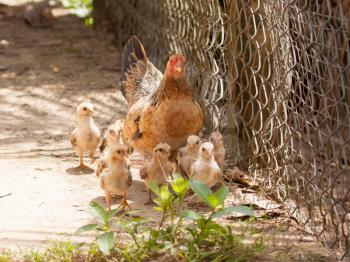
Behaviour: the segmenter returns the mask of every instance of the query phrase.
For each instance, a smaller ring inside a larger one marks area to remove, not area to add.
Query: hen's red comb
[[[169,61],[170,65],[174,66],[177,65],[182,65],[186,63],[186,59],[185,56],[179,54],[175,54],[171,56],[170,55]]]

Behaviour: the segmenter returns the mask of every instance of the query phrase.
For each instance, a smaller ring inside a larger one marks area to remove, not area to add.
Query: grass
[[[104,255],[95,243],[89,244],[81,244],[70,242],[52,242],[50,247],[44,250],[38,251],[18,252],[14,252],[6,250],[0,251],[0,262],[25,261],[41,262],[54,261],[70,262],[91,261],[150,261],[154,260],[161,261],[200,261],[195,259],[186,259],[171,253],[172,252],[164,252],[160,245],[158,250],[144,246],[135,253],[135,247],[131,244],[119,245],[117,249],[110,255]],[[248,261],[261,251],[263,248],[262,241],[259,241],[252,245],[246,245],[242,243],[242,241],[237,239],[237,244],[235,248],[219,254],[215,260],[200,260],[203,261],[235,261],[239,262]]]
[[[25,252],[14,252],[6,250],[0,251],[0,262],[25,261],[41,262],[54,261],[70,262],[71,261],[107,261],[107,257],[103,255],[95,244],[82,244],[70,242],[52,242],[48,248],[44,250],[39,251],[33,250]]]

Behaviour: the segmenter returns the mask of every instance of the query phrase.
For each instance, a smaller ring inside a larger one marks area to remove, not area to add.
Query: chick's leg
[[[77,167],[82,168],[86,168],[87,167],[83,162],[83,154],[80,154],[80,165]]]
[[[122,210],[125,210],[126,206],[127,207],[129,208],[132,209],[128,203],[126,199],[126,191],[123,195],[123,198],[121,203],[120,206],[122,206]]]
[[[107,206],[109,211],[111,211],[111,204],[112,196],[107,192],[105,192],[105,198]]]
[[[99,160],[97,164],[96,175],[97,176],[99,177],[101,174],[104,168],[106,168],[106,164],[104,160]]]
[[[149,200],[143,205],[149,205],[154,204],[154,202],[152,198],[152,194],[151,190],[148,189],[149,196]]]
[[[96,160],[95,155],[94,157],[94,152],[90,152],[89,157],[91,160],[91,164],[90,162],[91,166]]]

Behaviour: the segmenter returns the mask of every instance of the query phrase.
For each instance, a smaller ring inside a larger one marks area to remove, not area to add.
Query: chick
[[[143,165],[140,171],[140,176],[144,181],[149,193],[149,201],[145,204],[149,204],[153,202],[151,192],[149,188],[152,181],[155,181],[159,185],[165,184],[167,182],[167,178],[172,175],[176,168],[175,164],[169,161],[170,153],[171,155],[171,150],[170,146],[166,143],[160,143],[156,145],[153,151],[153,156],[151,160],[146,160]]]
[[[126,194],[128,190],[132,184],[132,178],[130,170],[127,164],[127,155],[128,149],[125,145],[117,144],[110,150],[108,157],[108,171],[101,176],[100,180],[100,184],[101,188],[105,191],[105,197],[107,205],[109,210],[111,210],[111,200],[113,195],[122,195],[123,197],[121,204],[123,211],[127,207],[131,208],[128,203],[126,199]]]
[[[199,181],[206,185],[210,188],[216,185],[217,183],[222,182],[221,177],[221,173],[220,168],[215,160],[214,155],[214,145],[209,142],[205,142],[200,146],[198,159],[192,164],[191,169],[191,175],[194,179]]]
[[[190,170],[193,163],[197,158],[198,157],[198,153],[199,147],[200,147],[202,142],[199,136],[194,135],[190,135],[187,139],[187,143],[185,147],[180,148],[177,155],[177,159],[179,168],[182,173],[188,176],[190,175]]]
[[[100,153],[104,152],[103,156],[100,158],[97,164],[96,175],[98,176],[102,173],[103,169],[107,167],[108,165],[107,163],[109,151],[111,149],[116,145],[119,144],[123,144],[122,137],[122,133],[124,121],[123,119],[118,119],[115,123],[108,127],[100,146]],[[107,145],[108,150],[104,151]]]
[[[218,131],[214,131],[211,135],[210,137],[210,141],[214,146],[214,153],[215,159],[221,169],[223,168],[225,156],[225,151],[222,134]]]
[[[106,147],[111,148],[116,144],[123,144],[122,135],[123,128],[124,124],[124,119],[118,119],[113,124],[109,126],[102,140],[99,148],[101,153],[103,152]]]
[[[84,102],[79,104],[76,110],[76,119],[77,125],[70,137],[70,141],[74,149],[79,155],[80,159],[80,163],[79,167],[86,167],[83,162],[83,157],[84,153],[88,153],[91,160],[91,164],[93,164],[95,160],[94,154],[98,145],[100,138],[100,131],[94,122],[92,117],[94,113],[94,108],[92,104],[88,102]]]

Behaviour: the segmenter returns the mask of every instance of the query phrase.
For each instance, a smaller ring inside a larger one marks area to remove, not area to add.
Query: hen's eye
[[[120,154],[121,152],[121,150],[117,150],[117,154]]]
[[[85,107],[83,107],[83,110],[86,111],[88,109]]]
[[[199,144],[199,141],[197,141],[196,144]]]
[[[163,149],[161,148],[158,149],[159,152],[163,152]]]
[[[205,150],[205,148],[202,148],[203,153]]]

